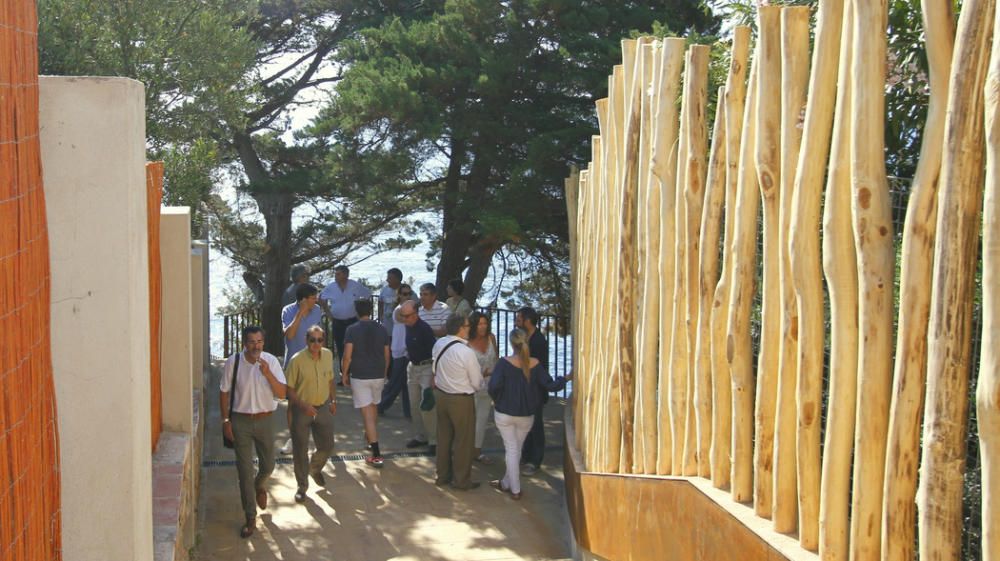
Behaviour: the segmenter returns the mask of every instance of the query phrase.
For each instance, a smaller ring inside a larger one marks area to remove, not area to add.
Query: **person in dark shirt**
[[[490,378],[488,389],[495,406],[495,422],[504,442],[506,466],[506,473],[502,479],[491,481],[491,486],[511,494],[514,499],[521,499],[519,464],[522,446],[532,427],[536,412],[541,409],[541,396],[550,391],[557,391],[564,387],[568,378],[552,378],[539,360],[530,356],[529,337],[523,329],[514,329],[508,339],[515,353],[498,361]]]
[[[432,351],[436,338],[430,326],[419,317],[416,302],[408,301],[401,304],[399,316],[406,327],[406,346],[409,363],[407,368],[408,378],[407,388],[411,407],[419,405],[425,392],[431,391],[432,365]],[[407,449],[428,445],[432,454],[436,454],[436,411],[433,407],[427,410],[420,406],[411,419],[414,431],[414,437],[406,443]]]
[[[524,464],[521,472],[525,475],[532,475],[539,470],[544,456],[545,438],[543,416],[543,408],[548,399],[548,391],[539,390],[538,408],[533,412],[534,420],[530,432],[525,440],[521,458]],[[538,328],[539,314],[531,307],[522,307],[516,312],[515,325],[526,333],[528,337],[528,348],[531,357],[537,359],[541,367],[547,372],[549,362],[548,341]]]
[[[366,463],[375,467],[383,467],[384,460],[380,452],[376,423],[377,408],[388,373],[389,361],[389,336],[381,325],[370,319],[374,308],[370,299],[361,299],[354,302],[359,321],[349,326],[345,333],[345,348],[342,367],[343,383],[351,388],[355,408],[360,409],[363,417],[367,442],[372,454],[365,458]]]

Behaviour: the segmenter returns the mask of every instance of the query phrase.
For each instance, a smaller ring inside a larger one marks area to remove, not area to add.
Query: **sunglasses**
[[[401,297],[408,297],[413,295],[413,293],[411,292],[400,292],[399,295]]]
[[[322,338],[318,338],[310,337],[306,340],[310,343],[322,343],[323,341],[323,339]]]

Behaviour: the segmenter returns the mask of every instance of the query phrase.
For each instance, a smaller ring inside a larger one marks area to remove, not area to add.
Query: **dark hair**
[[[292,267],[290,275],[291,281],[296,281],[300,276],[305,275],[309,275],[311,272],[310,268],[306,265],[297,265]]]
[[[427,282],[421,285],[419,289],[421,291],[427,291],[433,294],[437,295],[437,290],[436,286],[432,283]]]
[[[256,325],[247,325],[242,329],[241,334],[241,343],[246,344],[249,335],[256,333],[261,333],[263,337],[265,332],[260,326]]]
[[[334,269],[335,272],[342,272],[346,275],[349,275],[349,269],[347,266],[343,265],[337,265]]]
[[[409,291],[412,299],[413,294],[413,290],[410,285],[405,283],[401,283],[397,290],[397,298],[401,304],[403,300],[399,299],[400,298],[399,293],[405,289]]]
[[[446,284],[457,294],[462,295],[463,294],[465,285],[461,279],[456,278],[451,280]]]
[[[356,312],[359,317],[370,316],[372,315],[373,307],[371,299],[358,299],[354,301],[354,307]]]
[[[469,340],[471,340],[478,338],[478,326],[480,319],[485,318],[487,321],[487,326],[489,327],[490,316],[486,313],[479,311],[474,311],[469,316],[470,331]],[[489,334],[489,329],[487,332],[487,338]]]
[[[314,295],[319,292],[316,286],[310,283],[304,283],[299,285],[296,289],[295,293],[297,302]]]
[[[540,317],[538,313],[533,307],[526,306],[518,309],[516,313],[521,315],[523,319],[531,321],[532,325],[537,328],[539,323]]]
[[[394,276],[401,281],[403,277],[403,274],[400,269],[396,268],[390,268],[387,272],[388,275]]]
[[[445,327],[446,329],[446,333],[450,335],[455,335],[469,319],[464,315],[452,313],[447,319]]]

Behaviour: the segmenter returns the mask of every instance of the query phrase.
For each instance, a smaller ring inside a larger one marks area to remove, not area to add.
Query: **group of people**
[[[368,449],[365,463],[379,469],[385,464],[378,441],[377,419],[399,399],[414,431],[406,448],[426,447],[436,460],[436,485],[465,491],[481,486],[471,478],[473,462],[493,463],[482,451],[490,410],[505,446],[505,476],[489,484],[519,500],[522,495],[520,474],[533,474],[540,468],[545,448],[542,408],[550,392],[562,389],[570,377],[551,377],[548,372],[548,343],[538,327],[539,313],[527,306],[516,311],[515,328],[508,337],[512,353],[502,358],[487,314],[476,311],[462,295],[464,287],[458,278],[448,283],[448,300],[440,302],[434,283],[422,284],[416,296],[398,268],[389,269],[375,310],[367,288],[349,278],[349,268],[338,265],[333,282],[321,290],[308,282],[309,269],[295,268],[282,313],[285,354],[283,363],[264,350],[264,331],[256,325],[242,329],[243,350],[227,358],[220,381],[220,406],[225,440],[233,442],[245,521],[239,532],[244,539],[254,534],[257,509],[267,508],[266,483],[275,465],[275,444],[271,417],[279,400],[288,399],[287,417],[296,483],[295,502],[305,502],[310,479],[322,488],[325,484],[323,469],[333,451],[338,383],[350,389],[354,407],[361,412]],[[342,379],[337,383],[333,349],[325,348],[326,334],[320,324],[324,314],[329,316]],[[310,434],[316,450],[309,456]],[[257,472],[252,471],[255,454],[258,461]]]

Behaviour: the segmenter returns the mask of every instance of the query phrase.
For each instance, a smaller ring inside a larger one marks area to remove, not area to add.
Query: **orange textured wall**
[[[58,439],[49,332],[50,286],[48,241],[40,159],[38,113],[37,15],[34,2],[23,0],[0,0],[0,559],[7,561],[61,560],[60,489]]]

